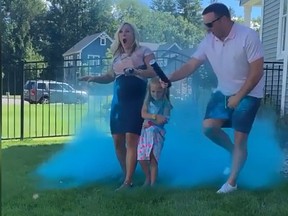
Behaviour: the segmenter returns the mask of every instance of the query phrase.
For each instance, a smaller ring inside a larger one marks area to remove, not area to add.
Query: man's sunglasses
[[[223,17],[221,16],[212,21],[208,23],[204,23],[205,26],[209,28],[212,28],[213,27],[213,23],[221,19]]]

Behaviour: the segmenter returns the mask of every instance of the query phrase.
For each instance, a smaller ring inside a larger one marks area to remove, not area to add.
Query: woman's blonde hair
[[[134,37],[133,47],[131,52],[134,52],[137,47],[139,47],[139,34],[136,28],[132,23],[124,22],[119,27],[114,36],[114,41],[111,45],[111,50],[113,57],[115,57],[124,52],[124,50],[120,41],[119,37],[119,33],[121,29],[122,29],[124,25],[129,25],[131,27]]]
[[[157,76],[152,78],[151,78],[148,83],[147,88],[146,95],[144,101],[144,102],[147,106],[151,100],[152,101],[154,100],[152,96],[151,97],[151,93],[150,91],[151,85],[155,84],[157,85],[161,85],[160,80],[161,79]],[[163,95],[164,95],[163,97],[166,102],[171,105],[170,99],[170,95],[169,88],[164,88],[164,92]]]

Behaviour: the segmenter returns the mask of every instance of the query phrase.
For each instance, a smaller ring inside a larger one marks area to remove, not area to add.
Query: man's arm
[[[262,57],[250,63],[249,73],[247,78],[244,84],[240,90],[236,93],[237,97],[238,97],[241,99],[247,95],[259,82],[261,79],[263,75],[263,67],[264,61],[263,57]]]
[[[240,90],[234,95],[229,98],[227,106],[230,108],[234,108],[238,105],[242,98],[249,94],[250,91],[258,84],[261,79],[263,75],[263,66],[264,62],[263,57],[260,58],[250,63],[249,73],[247,78],[244,84]]]
[[[169,80],[172,82],[174,82],[183,79],[187,77],[196,71],[196,70],[202,63],[202,61],[197,59],[193,57],[191,59],[180,68],[168,76]]]

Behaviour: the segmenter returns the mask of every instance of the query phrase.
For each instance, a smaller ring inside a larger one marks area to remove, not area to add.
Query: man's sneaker
[[[236,186],[232,186],[228,183],[227,182],[216,192],[219,194],[229,193],[237,190],[237,184]]]

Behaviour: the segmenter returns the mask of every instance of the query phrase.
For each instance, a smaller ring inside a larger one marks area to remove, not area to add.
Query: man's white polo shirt
[[[192,57],[203,61],[208,59],[218,79],[218,85],[216,90],[220,91],[225,95],[232,95],[237,93],[243,85],[249,73],[249,63],[263,57],[263,48],[257,32],[245,26],[234,23],[230,32],[224,41],[219,40],[218,38],[211,33],[207,34],[200,44],[197,50]],[[248,95],[259,98],[263,98],[264,80],[264,76],[260,81]]]

